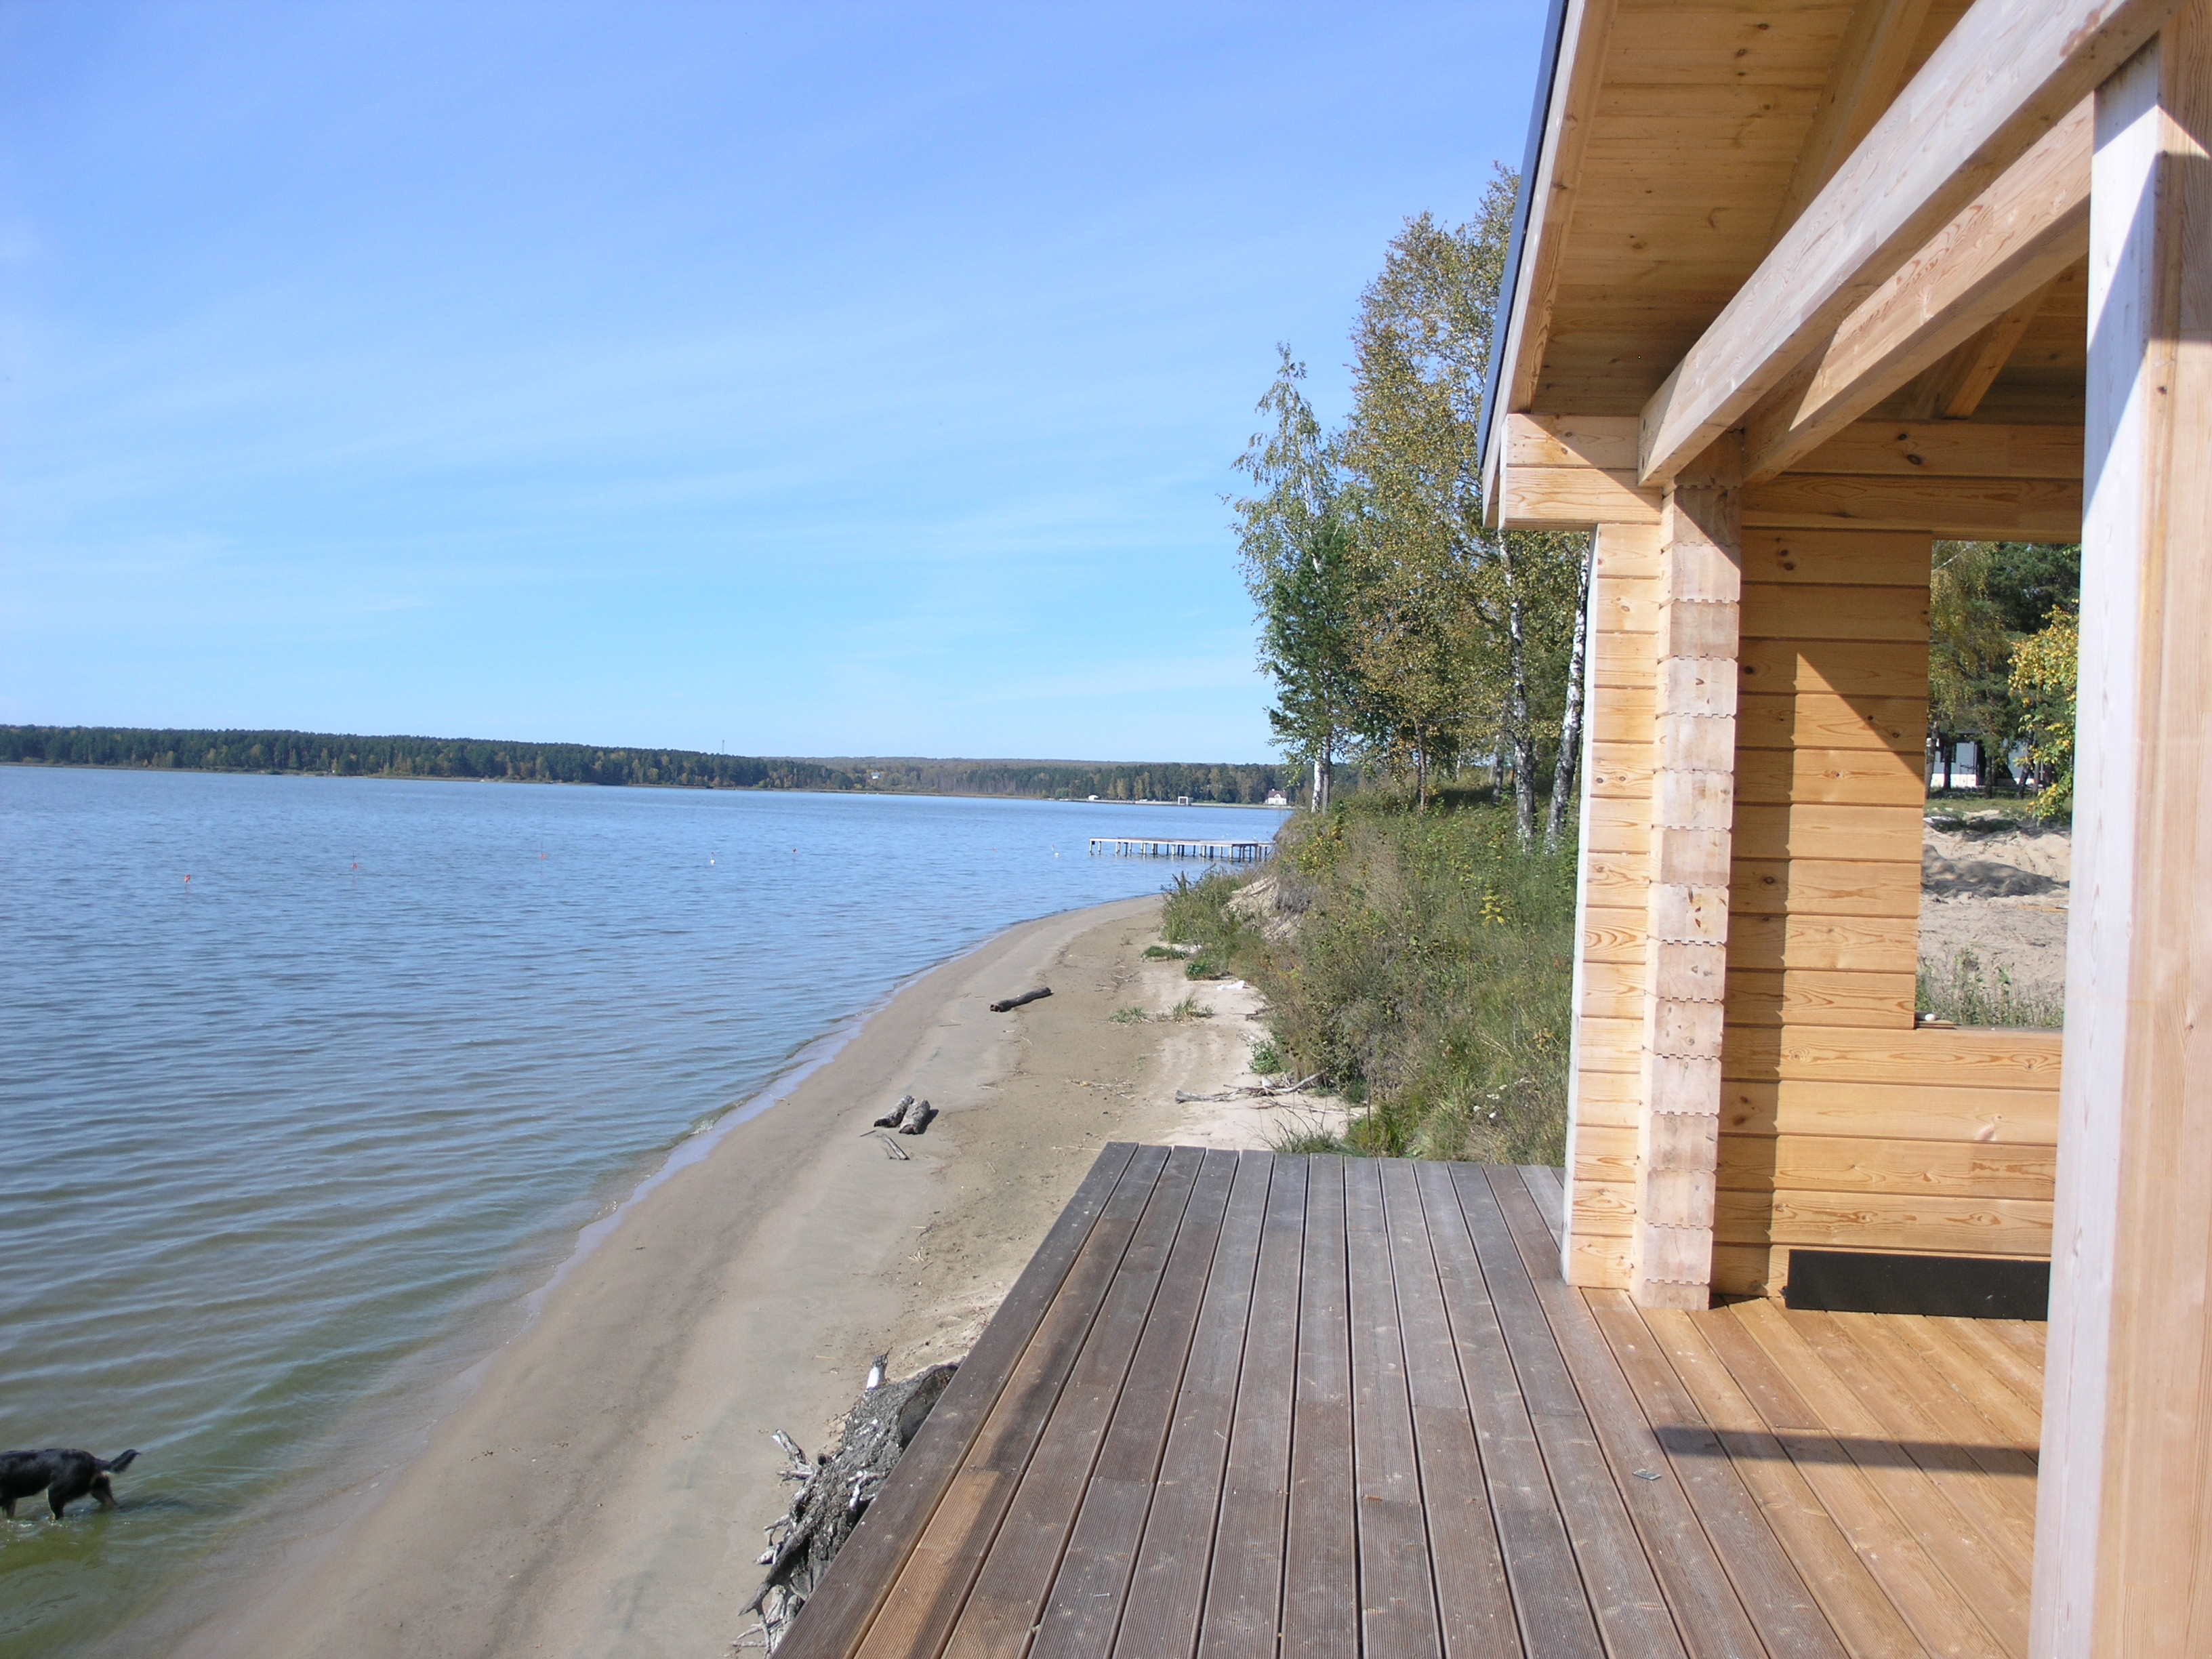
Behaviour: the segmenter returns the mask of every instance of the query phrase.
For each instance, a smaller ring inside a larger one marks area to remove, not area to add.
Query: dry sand
[[[1107,1139],[1261,1146],[1295,1120],[1331,1117],[1327,1102],[1177,1103],[1174,1097],[1246,1085],[1257,995],[1242,984],[1192,984],[1178,963],[1144,960],[1157,931],[1157,900],[1134,900],[1024,925],[911,984],[781,1103],[728,1131],[708,1154],[628,1206],[409,1461],[333,1532],[295,1542],[303,1567],[249,1608],[204,1626],[179,1652],[274,1659],[447,1656],[722,1656],[744,1629],[765,1525],[786,1501],[769,1430],[787,1428],[811,1452],[855,1395],[872,1356],[887,1349],[899,1374],[965,1350]],[[900,1163],[864,1131],[905,1092],[931,1099],[945,1114]],[[1041,983],[1055,994],[1004,1016],[985,1004]],[[1164,1018],[1191,994],[1210,1018]]]
[[[1962,953],[1971,952],[1991,983],[2002,967],[2021,994],[2039,1000],[2063,999],[2070,873],[2070,833],[2067,829],[2026,824],[1990,813],[1988,817],[1932,817],[1925,833],[1919,957],[1942,977],[1948,977],[1951,963]]]

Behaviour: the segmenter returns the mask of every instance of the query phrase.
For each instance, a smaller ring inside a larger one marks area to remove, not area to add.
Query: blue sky
[[[0,0],[0,721],[257,726],[660,744],[758,753],[1258,759],[1269,753],[1250,615],[1222,501],[1281,339],[1308,360],[1324,416],[1340,415],[1355,300],[1405,215],[1471,216],[1496,160],[1520,160],[1542,6],[1521,3],[963,7],[323,3]]]

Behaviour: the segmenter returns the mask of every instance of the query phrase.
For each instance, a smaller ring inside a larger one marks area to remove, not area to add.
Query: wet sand
[[[787,1429],[812,1452],[857,1392],[872,1358],[888,1348],[899,1375],[965,1349],[1108,1139],[1261,1146],[1309,1103],[1175,1103],[1245,1082],[1257,997],[1243,985],[1192,985],[1175,962],[1146,962],[1158,902],[1144,898],[1028,923],[921,977],[781,1103],[727,1132],[708,1153],[629,1204],[408,1461],[332,1532],[292,1541],[296,1571],[253,1603],[203,1626],[177,1653],[287,1659],[298,1656],[722,1656],[745,1628],[764,1528],[786,1501],[770,1430]],[[901,1163],[864,1131],[907,1092],[931,1099],[945,1114]],[[1042,984],[1054,996],[1001,1016],[985,1004]],[[1160,1018],[1193,992],[1210,1018]]]

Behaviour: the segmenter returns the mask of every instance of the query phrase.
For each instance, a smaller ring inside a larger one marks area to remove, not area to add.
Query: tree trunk
[[[1547,850],[1557,851],[1571,800],[1577,790],[1583,725],[1583,665],[1586,648],[1589,603],[1593,576],[1596,539],[1594,532],[1578,577],[1575,616],[1559,747],[1545,836]]]
[[[1534,734],[1530,728],[1529,702],[1522,599],[1508,540],[1501,536],[1499,543],[1501,567],[1506,581],[1510,679],[1506,725],[1512,757],[1516,836],[1524,848],[1532,844],[1534,837],[1534,783],[1536,760]]]

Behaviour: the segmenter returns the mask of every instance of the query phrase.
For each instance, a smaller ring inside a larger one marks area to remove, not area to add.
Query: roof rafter
[[[1841,323],[1824,346],[1796,367],[1745,418],[1747,476],[1757,481],[1782,472],[1917,374],[2032,298],[2039,297],[2057,276],[2087,252],[2091,106],[2087,99],[1905,264]]]
[[[1733,426],[1896,270],[2163,26],[2179,0],[1978,0],[1644,406],[1638,472],[1646,484],[1668,480]]]

